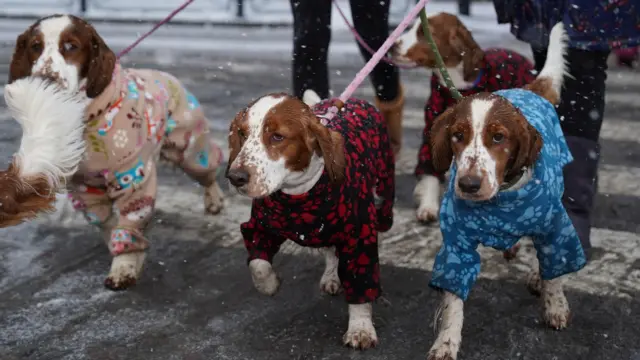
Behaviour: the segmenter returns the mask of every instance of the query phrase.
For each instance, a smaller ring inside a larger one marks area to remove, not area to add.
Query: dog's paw
[[[438,221],[438,216],[439,210],[437,206],[424,205],[419,207],[416,211],[416,216],[417,220],[423,223],[430,223]]]
[[[137,282],[137,278],[131,274],[111,274],[104,280],[104,286],[108,289],[114,291],[126,290],[127,289],[134,286]]]
[[[430,350],[427,356],[427,360],[455,360],[457,356],[457,349],[452,348],[455,347],[449,342],[444,342],[441,344],[435,344]]]
[[[321,291],[330,295],[335,295],[339,294],[342,290],[341,282],[338,276],[337,271],[332,271],[330,272],[325,272],[322,276],[320,282],[320,287]]]
[[[121,254],[113,258],[110,272],[104,283],[105,287],[113,291],[124,290],[135,285],[140,274],[146,253],[142,252],[136,252],[134,253],[129,253]]]
[[[269,262],[261,259],[254,259],[249,263],[252,278],[255,288],[261,293],[265,295],[272,296],[276,294],[279,289],[280,281],[277,275]]]
[[[224,207],[224,198],[222,192],[217,183],[215,183],[205,190],[204,203],[205,212],[209,214],[215,215],[221,212]]]
[[[373,325],[370,321],[369,324],[359,324],[359,326],[353,326],[350,324],[348,331],[344,334],[343,339],[344,345],[357,349],[361,349],[362,350],[374,347],[377,345],[378,341],[377,335]]]
[[[543,293],[543,297],[542,297],[544,309],[544,320],[547,325],[553,329],[560,330],[567,327],[570,319],[570,311],[567,299],[566,298],[563,293],[547,294]]]
[[[421,204],[416,211],[416,217],[418,221],[425,223],[429,223],[437,221],[438,217],[439,209],[437,205]]]

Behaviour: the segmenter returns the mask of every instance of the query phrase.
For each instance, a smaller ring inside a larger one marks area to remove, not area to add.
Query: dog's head
[[[455,158],[457,169],[455,184],[455,190],[458,197],[469,200],[481,201],[490,199],[497,194],[502,184],[507,182],[533,166],[543,146],[541,135],[509,101],[499,96],[486,93],[482,93],[467,97],[448,109],[435,120],[430,135],[434,167],[436,171],[445,173]]]
[[[457,16],[447,13],[441,13],[428,17],[428,25],[436,45],[447,68],[453,68],[462,66],[464,80],[470,82],[476,78],[481,67],[484,56],[484,52],[475,41],[470,33]],[[402,64],[415,65],[432,69],[437,68],[435,55],[427,42],[420,19],[417,18],[412,28],[399,37],[392,48],[391,53],[394,61]]]
[[[258,99],[239,112],[231,123],[229,136],[230,156],[226,176],[237,190],[252,198],[265,197],[281,189],[284,191],[302,186],[310,180],[309,173],[325,168],[332,181],[343,181],[345,162],[342,136],[322,125],[309,106],[299,99],[281,93],[266,95]],[[319,163],[321,168],[316,169]]]
[[[76,92],[85,87],[88,98],[94,98],[103,92],[110,83],[116,61],[116,57],[98,34],[94,27],[85,21],[72,15],[53,15],[38,20],[19,36],[16,41],[15,49],[11,62],[9,76],[9,83],[28,76],[38,76],[52,79],[71,92]]]

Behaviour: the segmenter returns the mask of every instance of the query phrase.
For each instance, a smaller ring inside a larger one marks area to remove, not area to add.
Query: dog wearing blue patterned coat
[[[450,180],[441,205],[440,220],[443,242],[435,259],[430,286],[444,292],[442,305],[440,331],[428,355],[428,360],[455,360],[460,346],[463,317],[463,305],[480,272],[480,257],[477,250],[479,244],[505,251],[512,249],[523,237],[532,240],[537,253],[538,263],[534,268],[530,288],[541,294],[545,321],[551,328],[560,329],[567,327],[570,311],[562,286],[561,276],[578,271],[585,266],[586,260],[579,238],[561,202],[564,187],[562,169],[573,160],[563,135],[554,105],[558,103],[566,68],[564,57],[566,52],[566,34],[561,24],[556,24],[551,33],[547,60],[537,79],[522,89],[503,90],[492,93],[480,93],[463,99],[436,119],[431,132],[431,141],[434,165],[441,174],[450,168]]]

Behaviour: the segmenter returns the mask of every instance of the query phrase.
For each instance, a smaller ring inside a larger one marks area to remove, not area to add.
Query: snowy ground
[[[267,299],[253,290],[238,229],[239,223],[248,217],[249,202],[227,190],[229,207],[218,217],[202,216],[201,192],[183,175],[164,168],[161,172],[158,212],[150,233],[153,243],[140,284],[128,292],[112,293],[101,286],[109,264],[109,256],[97,233],[78,220],[70,223],[34,223],[0,231],[0,359],[346,359],[422,359],[434,339],[431,322],[439,297],[427,287],[432,259],[441,241],[437,227],[421,226],[414,221],[411,194],[415,181],[411,174],[421,136],[423,103],[428,95],[426,72],[417,70],[402,73],[407,91],[405,133],[406,145],[397,170],[398,197],[395,226],[382,237],[381,251],[384,298],[374,309],[380,348],[361,354],[339,346],[347,321],[346,307],[341,298],[321,297],[317,284],[323,269],[317,255],[289,246],[274,262],[284,282],[279,295]],[[483,273],[467,304],[462,348],[459,360],[520,359],[607,359],[640,360],[640,184],[640,102],[640,73],[613,69],[609,75],[606,120],[603,132],[603,155],[593,234],[596,250],[592,264],[568,280],[567,287],[574,318],[569,329],[557,333],[541,325],[538,302],[528,294],[522,281],[532,252],[527,247],[515,264],[506,264],[498,252],[483,250]],[[252,99],[266,92],[288,90],[291,29],[171,27],[152,38],[125,60],[128,66],[162,68],[173,73],[188,85],[205,106],[217,139],[225,145],[228,123],[235,113]],[[337,93],[344,88],[363,64],[348,33],[337,29],[331,51],[332,84]],[[513,40],[504,28],[479,21],[471,26],[480,45],[509,47],[529,55],[526,46]],[[0,109],[0,151],[4,166],[18,146],[20,128]],[[115,50],[126,46],[144,26],[103,24],[98,27]],[[26,24],[0,21],[0,38],[11,42]],[[6,79],[12,43],[0,50],[0,78]],[[371,101],[372,91],[367,83],[356,94]]]

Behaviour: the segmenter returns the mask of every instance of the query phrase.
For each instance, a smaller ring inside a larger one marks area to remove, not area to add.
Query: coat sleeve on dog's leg
[[[372,224],[361,225],[360,231],[355,231],[357,239],[345,239],[337,249],[339,263],[338,268],[338,275],[343,286],[345,293],[346,299],[349,304],[356,304],[369,303],[374,301],[381,295],[380,278],[377,237],[378,233]]]
[[[144,230],[154,212],[157,187],[157,178],[155,165],[145,175],[145,181],[140,185],[127,192],[120,195],[115,200],[117,223],[111,232],[109,248],[113,256],[118,255],[123,253],[141,251],[145,250],[149,245],[148,239],[144,235]]]
[[[276,255],[286,238],[277,235],[272,232],[267,232],[263,222],[268,220],[260,218],[261,213],[260,206],[253,203],[251,211],[251,218],[246,222],[241,224],[241,231],[244,241],[245,246],[248,252],[248,263],[252,260],[257,259],[261,259],[271,263],[274,256]]]
[[[381,146],[380,150],[381,156],[378,157],[376,164],[378,170],[376,187],[375,191],[377,196],[382,197],[382,204],[377,209],[377,230],[380,232],[388,231],[393,225],[393,207],[395,199],[395,165],[394,154],[388,141],[380,141]]]
[[[113,202],[107,195],[106,191],[100,189],[87,186],[74,186],[67,196],[69,196],[72,205],[75,210],[81,212],[89,224],[101,227],[101,226],[107,222],[112,214],[112,208]]]

